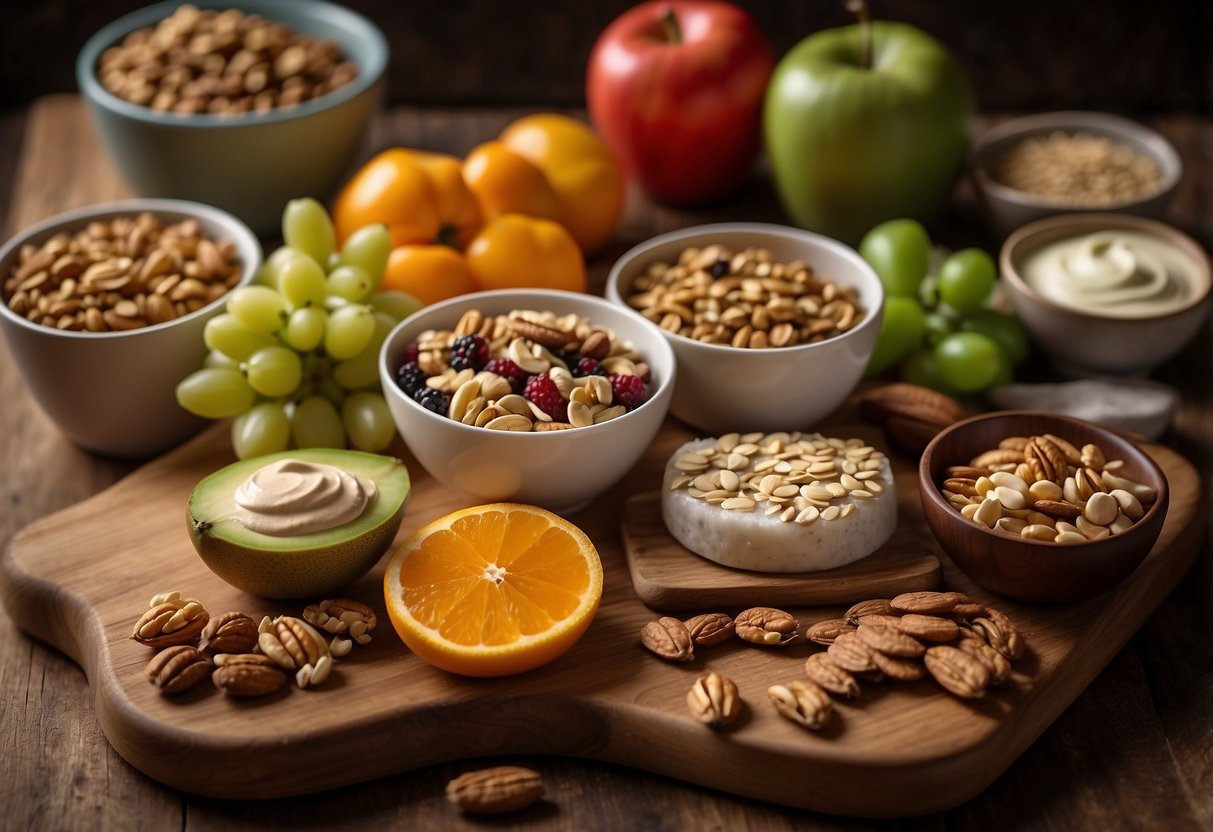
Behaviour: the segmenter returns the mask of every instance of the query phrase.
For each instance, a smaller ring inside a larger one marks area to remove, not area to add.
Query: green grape
[[[301,401],[295,406],[291,421],[291,432],[295,445],[300,448],[318,447],[345,448],[345,433],[340,414],[331,402],[323,396],[313,395]]]
[[[286,317],[286,302],[278,292],[265,286],[252,285],[235,288],[229,295],[226,304],[226,310],[233,315],[250,330],[265,334],[273,334],[281,328]]]
[[[347,265],[361,268],[372,280],[373,284],[377,287],[386,268],[392,247],[392,242],[387,226],[382,224],[371,224],[358,229],[349,236],[341,250],[338,260],[338,265]]]
[[[308,257],[295,256],[287,261],[280,271],[278,279],[278,288],[293,310],[310,306],[318,306],[323,307],[327,296],[327,287],[323,269]]]
[[[370,307],[351,303],[336,310],[330,314],[324,337],[324,348],[327,355],[331,358],[339,360],[353,358],[367,346],[375,330],[375,319]]]
[[[291,439],[291,424],[282,403],[272,402],[262,402],[234,419],[231,429],[231,439],[233,448],[238,458],[243,459],[286,450]]]
[[[282,338],[288,346],[300,352],[309,352],[316,349],[323,341],[328,315],[323,307],[310,306],[297,309],[290,313],[286,326],[282,333]]]
[[[1011,365],[1017,365],[1026,359],[1029,349],[1029,339],[1023,325],[1015,315],[1002,312],[992,309],[980,309],[961,320],[959,325],[961,330],[981,333],[997,342],[1006,354]]]
[[[229,357],[222,352],[217,350],[210,350],[204,360],[203,365],[204,368],[224,368],[239,369],[240,362]]]
[[[303,253],[286,246],[282,246],[275,250],[266,260],[258,272],[256,282],[267,286],[278,291],[281,271],[289,261],[297,257],[303,257]]]
[[[212,367],[198,370],[185,378],[177,385],[176,396],[178,403],[185,409],[198,416],[211,419],[221,419],[235,416],[249,409],[255,401],[255,393],[239,369]]]
[[[979,310],[993,292],[997,282],[997,270],[993,260],[987,252],[977,248],[967,248],[954,253],[945,260],[940,269],[938,281],[939,298],[947,305],[963,314]]]
[[[957,332],[945,336],[934,348],[934,360],[940,376],[949,385],[963,392],[974,392],[982,390],[991,385],[1003,372],[1002,366],[1008,359],[994,340],[982,334],[973,332]]]
[[[925,332],[924,311],[917,301],[911,297],[886,296],[879,336],[865,372],[868,377],[877,375],[898,362],[921,343]]]
[[[262,348],[251,355],[246,363],[246,371],[249,385],[257,392],[267,397],[280,397],[289,395],[299,387],[303,377],[302,361],[297,353],[286,347],[274,345]]]
[[[931,309],[935,307],[939,302],[939,280],[937,274],[929,274],[922,282],[919,287],[917,295],[919,302],[924,308]]]
[[[286,245],[304,252],[319,266],[326,266],[335,247],[335,232],[329,217],[323,206],[313,198],[302,198],[289,201],[283,213],[282,224],[283,237]]]
[[[222,313],[210,319],[204,327],[203,340],[208,349],[217,350],[236,361],[245,361],[254,351],[276,343],[274,338],[270,335],[251,330],[234,315],[230,313]]]
[[[366,271],[360,267],[348,265],[342,265],[334,269],[327,277],[326,284],[328,294],[336,296],[352,302],[361,302],[369,296],[374,288],[374,283]]]
[[[953,396],[958,395],[958,391],[946,382],[941,375],[935,360],[933,349],[924,348],[912,352],[899,366],[898,371],[902,379],[909,383],[926,387]]]
[[[899,219],[883,222],[872,229],[863,237],[858,251],[877,273],[888,295],[914,297],[921,282],[928,272],[930,253],[930,240],[922,225],[913,219]]]
[[[385,313],[395,320],[400,321],[422,308],[422,302],[412,295],[404,292],[391,290],[372,293],[369,302],[377,311]]]
[[[340,362],[333,370],[332,378],[345,389],[354,390],[379,384],[380,379],[378,369],[379,350],[387,336],[396,323],[390,316],[377,311],[374,315],[374,331],[370,340],[365,348],[355,356]]]
[[[386,449],[394,437],[396,429],[386,402],[381,394],[370,392],[357,392],[348,396],[342,406],[342,420],[346,431],[354,448],[364,451],[377,452]]]

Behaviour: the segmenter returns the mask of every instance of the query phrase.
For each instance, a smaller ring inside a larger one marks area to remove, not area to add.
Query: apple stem
[[[668,42],[674,44],[679,44],[683,42],[683,34],[676,15],[672,6],[666,6],[661,18],[661,23],[665,33]]]
[[[846,0],[846,9],[857,17],[860,29],[860,66],[864,69],[870,69],[872,61],[872,32],[870,11],[866,0]]]

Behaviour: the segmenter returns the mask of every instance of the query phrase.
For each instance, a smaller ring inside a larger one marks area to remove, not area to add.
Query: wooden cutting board
[[[535,753],[588,757],[628,765],[730,792],[808,809],[857,816],[897,816],[935,811],[957,805],[984,789],[1063,711],[1141,624],[1185,572],[1199,545],[1199,478],[1192,467],[1172,451],[1156,446],[1150,451],[1169,473],[1173,496],[1169,517],[1154,551],[1125,583],[1101,598],[1069,607],[1029,607],[1001,601],[977,589],[944,558],[944,584],[1004,609],[1024,632],[1031,655],[1016,666],[1037,679],[1031,692],[1003,692],[977,704],[962,704],[928,682],[868,687],[854,704],[840,704],[830,728],[814,735],[776,716],[765,696],[767,686],[800,678],[809,644],[768,652],[737,642],[706,651],[692,665],[669,665],[645,653],[636,640],[642,624],[656,617],[632,591],[620,540],[619,519],[624,496],[657,486],[666,457],[690,435],[670,422],[623,484],[573,518],[599,546],[607,577],[601,609],[585,637],[559,661],[523,676],[496,680],[465,680],[434,669],[412,656],[384,623],[372,643],[343,660],[322,689],[283,692],[263,700],[233,701],[204,686],[178,699],[162,698],[143,678],[150,651],[128,639],[131,627],[153,593],[176,588],[201,599],[213,613],[235,608],[253,615],[299,613],[301,605],[267,602],[233,589],[211,574],[196,556],[185,533],[184,506],[190,490],[201,477],[230,461],[225,428],[217,427],[82,503],[36,522],[14,537],[0,561],[0,598],[21,628],[72,656],[87,673],[104,733],[122,757],[155,779],[188,792],[227,798],[267,798],[315,791],[453,759]],[[749,710],[732,731],[717,734],[689,719],[684,696],[696,676],[710,669],[735,678]],[[406,457],[415,481],[400,536],[463,504]],[[377,569],[346,592],[383,610]],[[896,470],[903,509],[917,505],[911,460],[902,460]],[[791,608],[804,624],[841,614],[841,607]]]

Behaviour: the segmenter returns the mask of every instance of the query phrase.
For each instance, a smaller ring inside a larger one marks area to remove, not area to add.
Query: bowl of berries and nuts
[[[705,432],[718,434],[738,430],[786,431],[810,428],[842,404],[860,379],[879,333],[884,295],[878,276],[854,250],[835,240],[800,229],[762,223],[724,223],[694,227],[661,235],[630,249],[612,267],[605,295],[627,312],[657,324],[676,355],[679,373],[670,408],[672,415]]]
[[[389,407],[405,444],[425,469],[441,483],[480,501],[508,500],[536,504],[564,513],[577,509],[618,481],[643,454],[664,420],[674,385],[674,354],[656,327],[597,297],[553,290],[503,290],[466,295],[424,308],[401,323],[387,338],[380,354],[380,376]]]
[[[1166,474],[1145,451],[1121,434],[1091,422],[1041,411],[1003,411],[979,415],[944,428],[928,445],[920,459],[919,482],[924,515],[937,540],[959,568],[980,585],[1005,597],[1034,602],[1079,601],[1106,591],[1128,576],[1150,552],[1162,529],[1170,499]]]

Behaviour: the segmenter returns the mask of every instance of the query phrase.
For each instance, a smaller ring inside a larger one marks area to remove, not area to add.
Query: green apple
[[[961,66],[939,42],[913,26],[896,22],[862,20],[859,25],[821,31],[801,41],[778,63],[768,87],[764,108],[764,136],[777,189],[789,214],[801,226],[854,244],[869,228],[894,217],[929,218],[947,199],[966,152],[973,105],[971,89]]]

